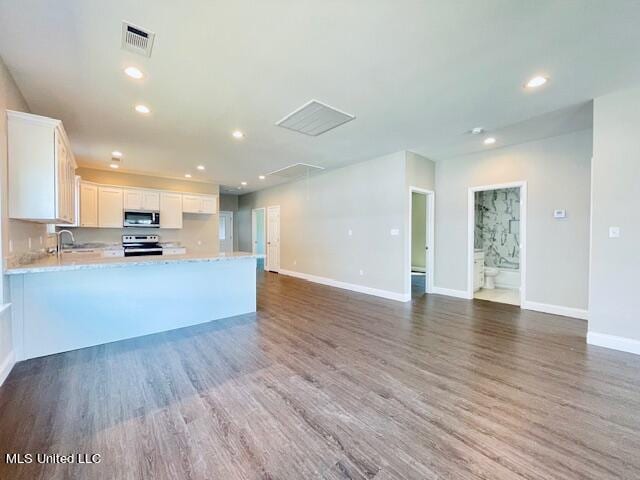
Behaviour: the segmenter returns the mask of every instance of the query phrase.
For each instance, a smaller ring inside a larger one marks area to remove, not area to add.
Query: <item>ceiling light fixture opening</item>
[[[263,175],[259,175],[259,177],[257,177],[261,180],[264,180],[266,177]]]
[[[184,175],[186,179],[187,178],[191,178],[192,176],[192,175],[188,173]]]
[[[111,163],[110,166],[110,168],[114,169],[118,169],[119,167],[119,165],[114,163]]]
[[[232,136],[237,139],[241,139],[244,138],[244,134],[242,131],[238,130],[234,130],[232,133]]]
[[[134,79],[141,79],[145,76],[144,75],[141,70],[136,67],[130,66],[124,69],[125,74]]]
[[[485,139],[483,143],[486,145],[490,145],[495,144],[496,140],[494,137],[489,137]]]
[[[123,156],[122,152],[118,151],[112,151],[111,154],[112,158],[121,158]]]
[[[205,169],[206,168],[202,165],[198,165],[196,168],[201,171],[204,171]]]
[[[536,88],[542,86],[548,82],[548,78],[547,77],[538,75],[532,78],[525,84],[525,88]]]
[[[246,181],[242,181],[241,184],[242,186],[246,186],[247,184],[247,182]]]
[[[150,108],[145,105],[139,104],[135,106],[135,110],[139,113],[144,114],[149,114],[150,112]]]

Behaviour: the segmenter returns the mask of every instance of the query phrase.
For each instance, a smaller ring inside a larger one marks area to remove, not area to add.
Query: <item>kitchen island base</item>
[[[193,325],[256,311],[256,257],[246,256],[215,261],[136,264],[114,268],[89,268],[27,273],[11,275],[12,323],[16,360],[23,360]]]

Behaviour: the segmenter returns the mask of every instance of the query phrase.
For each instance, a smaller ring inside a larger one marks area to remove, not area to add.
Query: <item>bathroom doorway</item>
[[[421,296],[426,293],[430,293],[433,285],[433,271],[434,207],[434,193],[429,190],[421,189],[417,187],[409,187],[409,225],[406,266],[406,272],[408,284],[408,290],[412,296]]]
[[[474,187],[469,189],[468,228],[468,276],[467,291],[468,297],[520,306],[525,298],[526,232],[526,181]]]

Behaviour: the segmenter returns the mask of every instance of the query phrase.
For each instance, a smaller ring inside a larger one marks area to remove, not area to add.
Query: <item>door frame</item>
[[[233,252],[235,247],[234,246],[234,241],[235,237],[234,233],[234,212],[232,211],[222,211],[222,210],[218,212],[219,216],[219,218],[223,216],[230,216],[231,220],[231,252]],[[220,245],[219,234],[218,236],[219,245]]]
[[[411,299],[411,266],[412,228],[412,196],[413,192],[426,195],[426,217],[425,222],[427,230],[426,247],[428,247],[426,262],[427,262],[425,288],[425,293],[432,293],[434,281],[435,235],[435,220],[434,216],[435,210],[435,191],[413,186],[409,186],[408,193],[408,201],[409,203],[407,225],[407,236],[405,244],[405,297]]]
[[[261,255],[262,258],[266,258],[266,243],[267,229],[266,225],[267,215],[265,207],[259,207],[251,210],[252,220],[252,252],[255,256],[256,252],[257,226],[257,211],[262,210],[263,212],[263,227],[264,241],[265,253]]]
[[[282,261],[281,254],[281,240],[279,243],[279,250],[280,264],[277,270],[271,270],[270,266],[269,255],[269,240],[268,242],[269,236],[268,224],[269,226],[268,216],[269,210],[273,208],[278,208],[279,218],[280,239],[281,237],[281,209],[280,205],[271,205],[266,207],[265,220],[266,224],[265,233],[265,271],[269,271],[279,273],[281,266]]]
[[[475,192],[511,188],[520,188],[520,299],[520,308],[525,304],[526,298],[526,232],[527,210],[527,181],[515,181],[512,182],[471,187],[468,190],[467,253],[467,298],[474,299],[473,283],[474,267],[474,245],[475,223]]]

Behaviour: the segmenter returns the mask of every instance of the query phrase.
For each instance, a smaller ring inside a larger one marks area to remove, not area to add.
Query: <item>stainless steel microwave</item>
[[[124,211],[124,227],[153,228],[160,228],[160,216],[159,212],[147,211]]]

